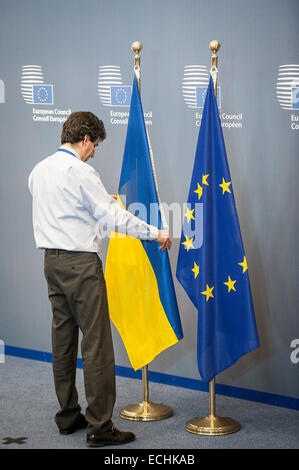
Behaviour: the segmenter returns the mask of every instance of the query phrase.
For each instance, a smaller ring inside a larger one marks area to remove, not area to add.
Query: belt
[[[77,251],[73,251],[61,249],[47,249],[46,247],[45,252],[46,255],[53,254],[57,255],[62,254],[71,254],[86,253],[90,253],[92,252]]]

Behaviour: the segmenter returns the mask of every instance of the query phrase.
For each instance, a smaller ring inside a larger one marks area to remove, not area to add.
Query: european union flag
[[[207,89],[207,87],[196,87],[196,107],[201,108],[205,107],[204,106]],[[217,103],[219,110],[221,107],[221,96],[220,87],[217,87]]]
[[[118,106],[130,106],[132,90],[132,86],[111,86],[111,105]]]
[[[259,346],[258,336],[248,274],[247,263],[242,241],[220,120],[214,92],[213,81],[211,77],[206,96],[201,125],[198,138],[194,166],[188,198],[188,207],[185,214],[177,265],[177,278],[183,287],[198,311],[198,335],[197,356],[200,375],[205,382],[209,382],[219,373],[233,364],[242,356]],[[200,245],[190,233],[190,224],[195,224],[197,215],[196,203],[203,203],[203,241]]]
[[[292,109],[299,109],[299,87],[293,87],[291,91],[292,93]]]
[[[33,103],[36,104],[53,104],[53,85],[47,85],[41,84],[43,85],[33,85]]]

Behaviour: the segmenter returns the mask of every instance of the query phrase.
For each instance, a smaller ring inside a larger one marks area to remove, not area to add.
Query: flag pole
[[[166,419],[173,415],[173,410],[166,405],[153,403],[149,401],[148,367],[146,364],[142,369],[142,377],[143,401],[137,404],[129,405],[125,408],[121,410],[120,415],[121,418],[129,420],[142,421],[152,421]],[[132,42],[131,48],[135,54],[134,59],[134,69],[137,80],[139,92],[141,95],[141,84],[140,61],[140,56],[139,54],[142,48],[142,44],[138,41]],[[146,129],[151,161],[157,195],[158,195],[158,191],[152,151],[150,143],[148,131]],[[166,220],[164,214],[161,210],[162,222]],[[159,205],[161,211],[160,201],[158,196]],[[166,228],[164,223],[164,228]]]
[[[193,434],[208,435],[224,435],[236,432],[240,430],[240,423],[230,418],[222,417],[216,415],[215,396],[215,377],[209,383],[209,415],[204,417],[194,419],[186,423],[185,429]],[[214,84],[214,93],[217,102],[218,63],[218,58],[217,53],[220,48],[220,43],[216,40],[212,40],[209,45],[210,49],[213,53],[211,61],[212,61],[212,66],[210,71]]]

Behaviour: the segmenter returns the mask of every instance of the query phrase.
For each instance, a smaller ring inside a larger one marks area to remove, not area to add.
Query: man
[[[134,237],[158,242],[162,250],[171,247],[171,239],[166,231],[161,231],[139,219],[121,208],[116,200],[107,193],[97,172],[85,162],[94,157],[95,147],[106,138],[106,134],[103,122],[90,112],[75,112],[70,115],[63,125],[61,139],[61,147],[53,154],[36,165],[29,176],[29,188],[33,198],[33,228],[37,247],[45,249],[44,273],[48,284],[48,293],[53,313],[52,330],[53,368],[55,388],[60,407],[54,418],[61,434],[70,434],[78,429],[87,428],[87,444],[94,446],[125,444],[135,439],[134,433],[118,431],[113,425],[111,419],[115,400],[115,373],[114,356],[107,302],[106,287],[101,262],[97,254],[100,250],[101,242],[101,233],[105,229],[122,232]],[[75,382],[78,335],[79,327],[82,333],[81,350],[82,354],[85,392],[88,405],[85,416],[81,413]]]

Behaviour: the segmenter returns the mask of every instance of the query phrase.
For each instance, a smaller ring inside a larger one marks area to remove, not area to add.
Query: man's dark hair
[[[61,144],[68,143],[77,143],[84,140],[85,134],[89,136],[91,141],[95,142],[99,137],[101,142],[106,138],[106,132],[104,126],[103,121],[93,114],[94,113],[81,111],[71,113],[67,120],[63,123],[61,138]]]

